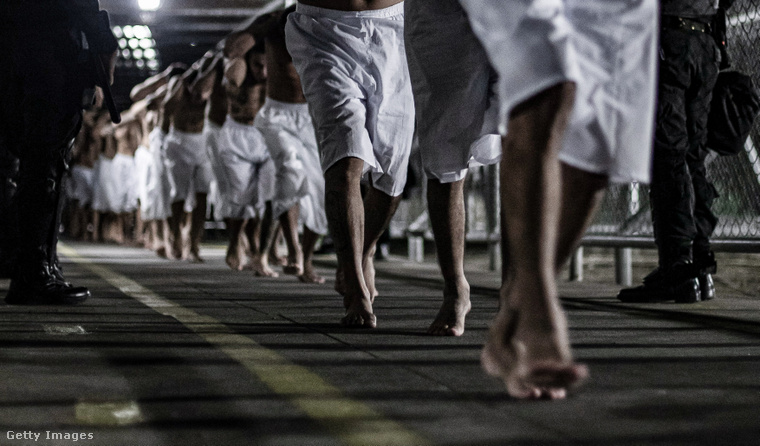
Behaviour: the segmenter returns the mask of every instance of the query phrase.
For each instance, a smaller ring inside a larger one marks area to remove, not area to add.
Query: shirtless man
[[[325,280],[315,272],[312,261],[315,245],[319,237],[327,232],[324,197],[324,180],[319,164],[319,155],[313,126],[301,83],[285,44],[284,29],[288,14],[292,12],[293,7],[256,20],[249,30],[254,41],[264,41],[267,73],[266,94],[265,104],[257,114],[254,124],[264,136],[276,169],[275,191],[273,201],[273,217],[279,219],[288,249],[288,263],[283,269],[284,273],[297,276],[302,282],[320,284]],[[271,230],[262,252],[268,251],[273,239]],[[303,223],[303,236],[300,245],[298,239],[298,222]]]
[[[137,177],[136,173],[135,154],[143,138],[143,129],[141,116],[133,118],[129,118],[116,125],[114,131],[114,136],[116,143],[116,155],[113,159],[114,167],[113,176],[118,185],[119,199],[116,206],[113,210],[117,213],[118,223],[122,236],[122,244],[133,244],[135,240],[135,230],[134,225],[136,220],[135,215],[138,209]],[[130,112],[125,113],[128,117]]]
[[[182,75],[174,77],[169,82],[163,105],[165,116],[172,122],[164,143],[167,167],[174,181],[175,191],[171,206],[171,214],[169,221],[171,244],[171,257],[181,259],[185,259],[195,262],[202,262],[199,252],[199,246],[203,234],[206,212],[207,196],[213,175],[206,152],[203,131],[206,105],[212,91],[216,70],[210,69],[201,73],[199,64],[196,63]],[[182,231],[184,225],[189,225],[189,241],[183,244]]]
[[[120,244],[124,242],[123,231],[118,214],[123,191],[114,173],[116,166],[117,145],[114,133],[115,128],[111,122],[107,113],[102,113],[97,119],[93,130],[94,136],[97,140],[97,159],[94,166],[93,175],[93,201],[92,206],[95,231],[94,237],[95,241],[107,241]]]
[[[92,109],[84,111],[82,128],[76,138],[72,155],[71,168],[66,177],[67,182],[66,191],[68,202],[68,209],[69,223],[68,227],[69,235],[75,239],[92,241],[93,234],[92,229],[92,215],[91,206],[94,192],[93,185],[94,166],[97,159],[99,146],[93,132],[99,109],[101,104],[96,104]]]
[[[148,111],[146,118],[147,146],[151,156],[153,172],[149,181],[147,195],[147,201],[141,211],[142,216],[149,226],[149,231],[152,235],[153,243],[149,248],[156,252],[159,256],[165,258],[171,254],[171,247],[167,220],[171,213],[171,199],[173,183],[165,166],[165,158],[163,148],[163,142],[169,130],[170,122],[165,116],[163,104],[169,80],[174,76],[182,74],[187,68],[184,64],[173,63],[162,72],[149,78],[131,89],[130,98],[134,101],[144,100]]]
[[[505,256],[499,310],[492,324],[480,361],[487,372],[502,379],[512,397],[563,399],[568,389],[588,376],[586,367],[573,362],[566,321],[557,293],[556,272],[577,245],[602,196],[607,182],[649,181],[657,51],[657,1],[649,0],[638,2],[573,0],[483,2],[474,0],[459,0],[498,77],[501,132],[504,136],[501,172],[502,232]]]
[[[464,184],[469,161],[473,159],[484,165],[497,163],[501,156],[501,141],[498,132],[498,101],[493,86],[496,76],[481,45],[470,29],[469,22],[457,0],[405,0],[405,37],[409,68],[415,99],[415,107],[420,153],[427,178],[427,198],[431,225],[435,239],[436,253],[444,280],[444,302],[427,332],[434,335],[460,336],[464,332],[466,315],[471,308],[469,286],[464,274],[465,228]]]
[[[304,90],[315,125],[325,180],[328,219],[339,263],[335,288],[342,294],[346,313],[341,322],[346,326],[374,328],[377,323],[371,304],[378,292],[375,287],[373,257],[377,241],[387,226],[398,205],[405,184],[414,123],[414,105],[405,56],[403,29],[403,4],[401,0],[299,0],[295,12],[289,17],[286,31],[288,48],[303,82]],[[360,178],[369,171],[369,190],[363,201],[360,190]]]
[[[227,255],[227,263],[234,269],[243,269],[243,263],[239,255],[241,242],[244,236],[251,254],[251,267],[255,275],[273,277],[278,276],[269,266],[267,252],[261,250],[262,245],[266,246],[272,220],[272,200],[274,193],[275,169],[263,136],[253,124],[256,115],[263,105],[266,96],[266,77],[264,44],[253,46],[248,34],[243,31],[227,37],[226,53],[234,56],[225,59],[223,85],[227,96],[228,110],[226,121],[222,127],[221,144],[219,148],[220,161],[228,187],[227,198],[231,207],[227,221],[230,240]],[[261,243],[260,238],[263,231],[265,241]]]

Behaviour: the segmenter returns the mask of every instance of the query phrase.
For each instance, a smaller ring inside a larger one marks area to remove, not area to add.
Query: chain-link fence
[[[711,153],[706,160],[708,176],[720,194],[713,204],[713,211],[720,220],[713,234],[714,245],[719,249],[725,249],[760,252],[760,162],[756,142],[760,142],[760,121],[758,119],[745,146],[745,151],[736,156],[720,157]],[[587,234],[587,243],[603,244],[618,246],[644,246],[651,244],[652,228],[647,186],[631,184],[614,186],[610,188],[597,217]],[[727,32],[728,47],[732,62],[732,68],[751,75],[756,85],[760,84],[760,0],[738,0],[729,11]]]
[[[745,151],[737,156],[721,157],[711,153],[706,160],[707,174],[720,195],[713,204],[713,212],[720,218],[712,239],[714,249],[750,252],[760,252],[760,159],[757,148],[760,144],[760,118],[745,145]],[[616,257],[617,282],[628,285],[631,280],[631,247],[654,248],[648,186],[636,184],[610,186],[599,212],[584,239],[584,244],[619,248]],[[491,244],[492,259],[498,258],[498,201],[494,197],[498,177],[495,167],[474,167],[469,170],[467,201],[467,241],[485,241]],[[729,11],[727,32],[729,53],[732,59],[732,68],[751,75],[756,85],[760,85],[760,0],[737,0]],[[393,236],[409,236],[410,257],[422,260],[421,242],[432,238],[425,213],[424,184],[411,195],[392,224]],[[576,268],[582,267],[582,255],[574,257]],[[492,261],[491,265],[494,269],[499,261]]]

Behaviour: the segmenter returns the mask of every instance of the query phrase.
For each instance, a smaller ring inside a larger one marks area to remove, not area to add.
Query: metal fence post
[[[574,252],[570,259],[569,272],[569,276],[567,280],[577,282],[583,281],[583,270],[584,256],[583,247],[578,247]]]
[[[615,270],[616,284],[623,286],[632,286],[632,248],[615,248]]]

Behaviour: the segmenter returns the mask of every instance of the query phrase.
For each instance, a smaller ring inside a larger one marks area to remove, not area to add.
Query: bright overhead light
[[[160,6],[160,0],[138,0],[138,4],[141,9],[147,11],[153,11],[157,10]]]
[[[122,28],[119,26],[114,26],[113,29],[112,29],[115,36],[115,37],[120,38],[123,36]]]
[[[140,39],[147,37],[146,29],[147,27],[146,26],[136,25],[137,26],[133,26],[133,29],[134,37]]]
[[[152,48],[150,48],[145,50],[144,49],[143,56],[146,59],[152,60],[156,58],[156,51]]]
[[[154,45],[154,41],[153,43],[152,39],[141,39],[139,43],[140,47],[144,49],[152,48]]]
[[[131,25],[128,25],[123,27],[123,31],[124,37],[128,38],[132,38],[134,37],[133,28]]]
[[[135,49],[139,47],[139,40],[133,38],[128,41],[128,44],[130,48]]]

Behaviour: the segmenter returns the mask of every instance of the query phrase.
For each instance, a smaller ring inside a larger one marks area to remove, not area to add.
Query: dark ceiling
[[[142,11],[138,5],[138,0],[100,0],[100,7],[110,13],[112,26],[141,25],[149,25],[159,56],[159,71],[171,63],[177,61],[191,64],[232,31],[244,25],[258,15],[286,5],[289,0],[162,0],[159,8],[155,11]],[[117,68],[116,78],[113,89],[115,98],[120,108],[129,107],[128,92],[133,86],[154,72],[145,67],[139,69],[133,65],[129,66],[122,61]]]

